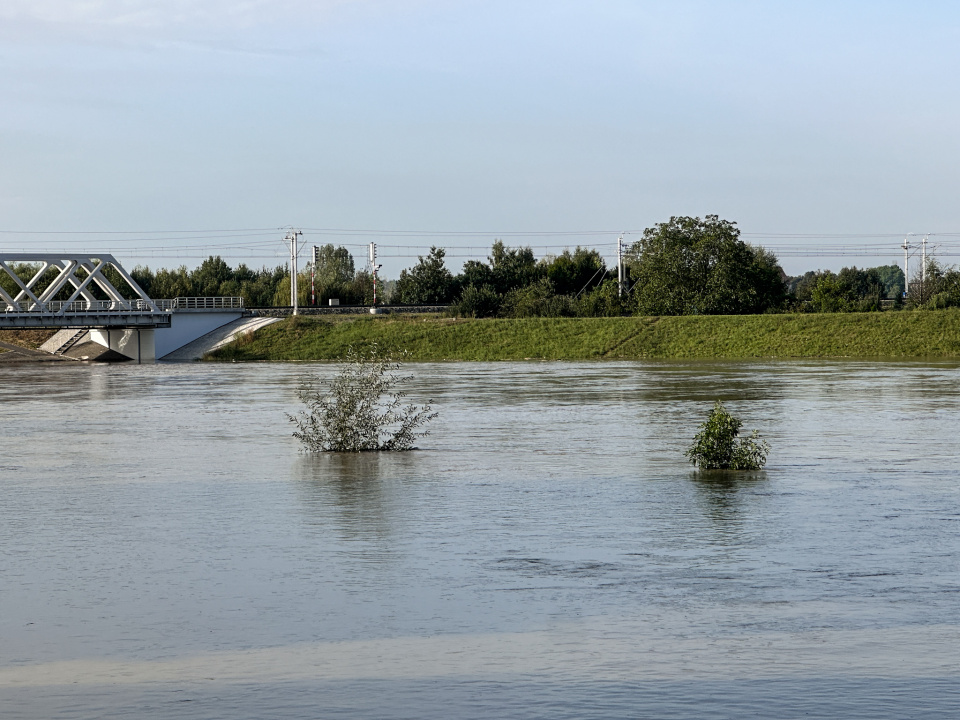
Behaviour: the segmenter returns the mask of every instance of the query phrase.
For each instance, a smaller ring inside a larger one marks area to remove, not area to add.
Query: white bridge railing
[[[216,309],[243,309],[243,297],[180,297],[172,299],[148,302],[140,299],[120,301],[112,300],[103,301],[87,300],[69,302],[49,301],[40,304],[32,300],[25,300],[10,302],[0,301],[0,307],[4,307],[5,313],[21,313],[55,315],[97,314],[108,313],[139,314],[154,314],[159,311],[164,312],[189,309],[203,310]]]
[[[156,313],[157,309],[141,300],[132,300],[123,302],[115,301],[76,301],[72,302],[48,301],[40,305],[32,300],[1,303],[6,305],[5,309],[7,313],[56,314],[95,314],[107,312],[140,313]]]
[[[232,296],[226,296],[222,297],[178,297],[171,300],[156,300],[155,303],[163,310],[194,309],[242,309],[244,306],[244,301],[242,297]]]
[[[0,307],[9,313],[24,313],[48,315],[95,315],[103,313],[113,313],[138,314],[162,312],[170,312],[174,310],[243,310],[243,297],[199,297],[197,298],[175,298],[171,300],[155,300],[151,303],[141,300],[75,300],[69,303],[51,299],[41,306],[32,300],[20,300],[12,302],[0,302]]]

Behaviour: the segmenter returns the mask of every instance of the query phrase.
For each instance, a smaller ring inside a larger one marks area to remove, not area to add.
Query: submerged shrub
[[[302,442],[304,451],[315,452],[405,451],[414,449],[415,439],[429,434],[420,428],[437,416],[429,403],[421,406],[404,403],[405,393],[394,389],[413,377],[397,375],[400,364],[382,353],[375,343],[365,351],[350,348],[338,374],[329,382],[317,377],[306,378],[298,395],[306,407],[297,415],[288,415],[289,420],[298,426],[293,436]]]
[[[737,437],[743,421],[725,411],[720,401],[717,401],[706,422],[700,425],[700,432],[696,435],[693,445],[685,452],[691,462],[701,469],[760,470],[765,463],[769,447],[767,443],[760,438],[756,430],[747,438]]]

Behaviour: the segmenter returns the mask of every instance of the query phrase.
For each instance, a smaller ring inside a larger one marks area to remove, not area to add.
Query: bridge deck
[[[171,326],[171,312],[150,313],[108,312],[73,313],[65,314],[33,312],[25,313],[0,312],[0,329],[25,328],[101,328],[105,329],[122,328],[159,328]]]

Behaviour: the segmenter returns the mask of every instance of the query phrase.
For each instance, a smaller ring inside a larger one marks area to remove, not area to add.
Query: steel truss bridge
[[[182,298],[170,300],[152,300],[111,254],[0,253],[0,328],[170,328],[173,313],[177,311],[243,311],[243,299],[235,297]],[[123,283],[117,288],[105,274],[109,268]],[[25,266],[34,274],[28,279],[19,277]],[[100,297],[93,293],[98,289]]]

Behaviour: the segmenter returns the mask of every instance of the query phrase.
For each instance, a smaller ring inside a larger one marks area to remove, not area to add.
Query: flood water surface
[[[954,718],[960,714],[960,368],[952,363],[535,363],[411,365],[410,399],[432,400],[440,414],[416,453],[302,455],[284,413],[297,411],[296,391],[305,374],[333,375],[331,365],[10,366],[0,369],[0,715],[4,718],[840,718]],[[765,437],[772,449],[766,470],[754,473],[695,474],[682,454],[717,398]]]

